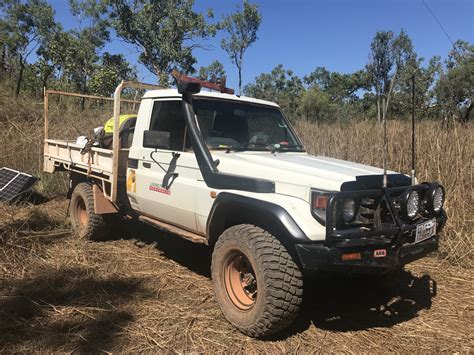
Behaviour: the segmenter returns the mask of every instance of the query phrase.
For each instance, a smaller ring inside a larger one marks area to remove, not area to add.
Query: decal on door
[[[168,189],[161,187],[163,186],[157,183],[151,182],[149,186],[149,190],[152,191],[158,192],[163,194],[170,195],[171,193],[172,192]]]

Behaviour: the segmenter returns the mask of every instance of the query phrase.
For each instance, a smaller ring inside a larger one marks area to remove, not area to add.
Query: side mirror
[[[169,149],[170,147],[170,132],[160,131],[155,131],[145,130],[144,133],[143,145],[145,148],[162,149]]]

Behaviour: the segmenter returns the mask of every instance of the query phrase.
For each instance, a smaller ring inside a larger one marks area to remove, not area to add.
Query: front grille
[[[434,217],[421,212],[417,217],[411,220],[404,219],[401,210],[401,200],[404,193],[408,190],[417,190],[423,201],[425,191],[429,189],[429,185],[421,184],[423,185],[396,187],[384,189],[359,190],[357,191],[343,191],[336,193],[330,197],[326,218],[326,222],[327,234],[333,236],[338,240],[365,237],[377,239],[391,240],[398,235],[403,239],[409,241],[414,238],[413,228],[419,221]],[[354,199],[358,207],[356,214],[353,220],[349,222],[344,222],[342,215],[342,206],[345,199],[348,198]]]

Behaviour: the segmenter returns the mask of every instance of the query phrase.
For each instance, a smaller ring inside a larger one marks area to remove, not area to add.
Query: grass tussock
[[[441,255],[457,265],[472,266],[474,246],[472,236],[474,228],[474,201],[473,178],[474,142],[473,125],[453,123],[447,127],[443,127],[440,122],[425,121],[417,124],[416,133],[416,165],[418,182],[437,181],[444,185],[447,199],[445,205],[448,216],[448,222],[444,230],[441,246]],[[301,121],[294,125],[310,154],[323,155],[379,167],[383,167],[383,129],[375,123],[365,121],[342,125],[336,124],[314,124]],[[388,121],[388,169],[406,173],[411,173],[411,126],[409,122],[397,121]]]
[[[418,176],[420,181],[437,179],[447,187],[449,221],[444,234],[441,259],[427,258],[412,264],[384,282],[372,280],[319,275],[305,281],[305,299],[301,315],[290,329],[267,339],[254,340],[240,334],[223,317],[214,296],[210,276],[211,249],[159,232],[144,225],[129,224],[114,231],[113,240],[99,243],[78,239],[71,231],[66,219],[67,199],[54,197],[66,188],[66,179],[56,174],[52,176],[41,174],[43,132],[41,103],[27,98],[18,101],[0,96],[0,164],[39,175],[42,179],[35,188],[43,193],[44,199],[26,199],[14,206],[0,204],[0,353],[35,352],[122,352],[277,353],[300,352],[387,352],[471,352],[474,346],[471,331],[472,290],[473,276],[467,265],[472,261],[472,127],[455,125],[445,129],[435,123],[423,122],[418,127]],[[323,124],[319,125],[297,122],[296,127],[310,152],[373,165],[381,166],[381,129],[373,124],[361,121],[350,125]],[[74,139],[79,133],[86,134],[109,117],[111,111],[97,104],[81,113],[70,101],[52,102],[51,137]],[[400,122],[390,122],[389,167],[393,170],[410,171],[409,124]],[[68,124],[73,117],[74,127]]]
[[[419,181],[439,181],[445,186],[447,198],[446,207],[449,219],[442,239],[441,256],[448,259],[456,265],[472,266],[474,246],[472,236],[474,224],[474,200],[473,177],[474,144],[473,125],[452,123],[446,127],[439,122],[423,121],[418,124],[416,132],[417,158],[417,176]],[[42,173],[43,149],[43,106],[41,100],[24,97],[18,100],[5,96],[0,96],[0,162],[0,166],[7,166],[39,176],[41,180],[36,187],[43,193],[52,196],[65,192],[67,188],[67,176],[63,174],[46,174]],[[341,123],[324,123],[318,124],[301,121],[296,121],[295,126],[307,149],[311,153],[382,167],[383,129],[371,121],[360,121]],[[50,119],[49,138],[74,139],[80,135],[92,135],[93,128],[103,124],[112,116],[112,105],[108,102],[86,101],[85,111],[80,111],[80,99],[66,97],[50,96]],[[388,169],[407,173],[411,172],[411,127],[409,122],[394,120],[388,122]],[[122,112],[136,112],[138,106],[124,104]]]
[[[0,294],[0,351],[5,353],[28,352],[114,352],[133,353],[137,352],[262,353],[317,352],[383,352],[387,349],[396,352],[471,352],[473,345],[470,329],[471,289],[473,280],[470,271],[428,258],[413,264],[385,281],[320,275],[306,280],[304,308],[294,325],[284,332],[262,340],[251,339],[239,333],[224,319],[214,298],[210,273],[211,252],[206,246],[194,244],[143,225],[130,225],[115,232],[113,240],[101,243],[77,239],[73,234],[37,239],[29,247],[41,252],[11,263],[0,255]],[[54,200],[39,206],[22,206],[14,222],[28,221],[10,241],[15,244],[30,229],[45,233],[50,231],[34,217],[37,213],[54,214],[49,222],[61,224],[65,216],[54,211],[66,210],[67,202]],[[18,225],[2,219],[0,226],[18,230]]]

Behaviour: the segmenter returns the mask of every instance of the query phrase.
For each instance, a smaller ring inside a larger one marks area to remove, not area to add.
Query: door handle
[[[147,162],[143,162],[142,164],[144,168],[151,168],[151,163]]]

